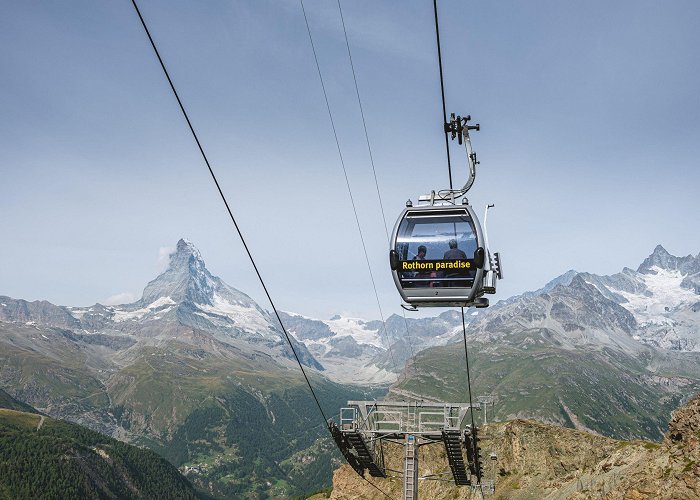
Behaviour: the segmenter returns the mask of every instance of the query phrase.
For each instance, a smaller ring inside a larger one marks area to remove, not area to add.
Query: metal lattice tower
[[[387,477],[384,462],[383,443],[392,443],[403,447],[404,466],[402,471],[404,487],[403,500],[414,500],[418,499],[418,479],[446,479],[451,476],[457,486],[471,486],[479,481],[472,481],[473,476],[480,477],[479,459],[474,456],[476,433],[465,421],[469,411],[479,408],[479,404],[414,401],[349,401],[347,407],[341,409],[339,427],[333,422],[328,422],[336,443],[347,460],[361,476],[367,470],[373,477]],[[422,478],[418,475],[419,447],[439,443],[444,446],[449,467],[445,472]]]
[[[492,409],[494,405],[494,396],[478,396],[477,400],[479,404],[480,408],[483,412],[483,416],[484,420],[483,424],[486,425],[487,421],[487,406],[491,405]]]

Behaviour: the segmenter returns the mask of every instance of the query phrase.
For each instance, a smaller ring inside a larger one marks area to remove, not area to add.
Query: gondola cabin
[[[461,205],[447,202],[413,206],[409,202],[397,222],[392,235],[392,248],[390,252],[390,262],[394,281],[404,301],[412,307],[488,307],[488,299],[483,298],[486,254],[484,238],[478,219],[473,209],[466,201]]]

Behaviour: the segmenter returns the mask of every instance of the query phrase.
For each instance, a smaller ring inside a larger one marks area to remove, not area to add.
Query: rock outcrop
[[[531,499],[568,500],[598,499],[615,500],[636,500],[649,499],[688,500],[700,498],[700,394],[674,413],[664,440],[660,443],[644,441],[620,441],[576,430],[548,425],[532,421],[520,420],[491,424],[482,428],[482,447],[484,458],[484,482],[494,480],[495,498],[519,500]],[[393,498],[400,497],[402,490],[401,478],[378,479],[366,476],[370,482],[362,480],[349,466],[343,465],[334,473],[332,499],[349,500],[385,498],[378,488]],[[435,499],[473,498],[470,487],[457,487],[450,483],[424,480],[419,484],[419,497]],[[437,444],[421,448],[419,475],[425,476],[449,470],[442,447]],[[402,448],[395,445],[385,447],[385,458],[388,469],[401,470]]]

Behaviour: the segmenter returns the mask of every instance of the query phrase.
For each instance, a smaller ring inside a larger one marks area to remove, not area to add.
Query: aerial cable
[[[437,45],[441,92],[446,151],[447,155],[448,172],[450,184],[450,192],[453,188],[451,166],[449,143],[449,129],[450,125],[447,120],[445,92],[444,91],[444,82],[439,31],[437,0],[433,0],[436,38]],[[474,420],[470,374],[469,360],[466,333],[466,326],[464,316],[464,308],[461,306],[461,313],[467,375],[468,391],[470,409],[471,423],[472,430],[476,429]],[[470,168],[470,178],[466,189],[470,188],[474,180],[474,175],[473,168],[476,162],[475,158],[472,158],[469,149],[470,142],[467,140],[466,144]],[[472,443],[475,460],[478,460],[477,447],[476,439],[472,439]],[[477,479],[479,487],[481,486],[481,472],[479,463]],[[483,491],[480,487],[482,498],[483,498]]]
[[[278,321],[286,339],[293,353],[325,423],[329,422],[322,408],[294,346],[268,290],[242,233],[235,218],[219,183],[201,144],[185,109],[172,81],[143,17],[137,5],[135,0],[131,0],[133,5],[166,77],[199,150],[231,219],[252,265]]]
[[[297,362],[301,370],[308,387],[321,414],[328,430],[328,419],[323,410],[296,351],[293,344],[261,275],[250,250],[240,229],[206,155],[179,96],[172,81],[138,6],[135,0],[132,0],[132,3],[161,66],[186,121],[203,159],[207,167],[244,247],[259,280]],[[386,493],[370,481],[363,477],[368,483],[388,498],[392,498]]]
[[[347,32],[340,0],[337,0],[346,46],[354,83],[359,108],[362,120],[365,137],[376,189],[386,236],[387,240],[387,244],[391,247],[391,239],[389,235],[387,222],[384,209],[380,190],[377,177],[375,165],[371,146],[367,129],[366,122],[361,99],[357,79],[350,48]],[[411,353],[411,359],[415,357],[414,350],[408,329],[406,317],[404,311],[404,324],[406,331],[406,337],[408,341]]]
[[[450,154],[449,142],[447,128],[449,125],[447,119],[445,94],[444,89],[443,68],[442,64],[438,17],[437,0],[433,0],[434,8],[435,25],[437,45],[441,92],[442,102],[443,120],[445,131],[445,143],[446,147],[449,181],[450,191],[453,187]]]
[[[337,0],[339,10],[344,33],[347,50],[352,73],[359,107],[361,115],[370,160],[374,177],[375,185],[379,202],[387,240],[390,246],[390,238],[384,209],[377,178],[376,170],[369,138],[362,104],[359,91],[356,75],[352,58],[345,24],[340,0]]]
[[[398,371],[389,339],[386,330],[386,324],[383,313],[368,255],[364,238],[349,180],[332,114],[315,47],[307,15],[304,6],[303,0],[300,0],[300,2],[314,58],[322,89],[325,102],[337,148],[338,153],[354,215],[362,246],[376,300],[383,326],[384,336],[386,340],[390,357],[395,371]]]
[[[463,336],[465,356],[467,375],[468,394],[471,420],[471,425],[472,433],[476,433],[476,427],[474,419],[474,413],[472,399],[472,394],[470,376],[470,371],[468,351],[466,335],[466,326],[464,318],[464,308],[460,307],[461,311],[463,331]],[[473,454],[474,460],[478,462],[477,475],[477,484],[481,492],[481,493],[483,499],[483,490],[481,487],[481,475],[482,477],[481,465],[478,454],[478,445],[476,437],[473,437],[470,444],[473,446]],[[472,434],[472,436],[476,436],[476,434]]]
[[[277,309],[269,293],[246,242],[210,164],[176,90],[157,48],[138,7],[135,0],[131,0],[152,46],[170,86],[184,116],[190,130],[222,199],[254,269],[259,280],[271,305],[284,334],[286,339],[289,344],[320,412],[328,429],[328,419],[323,410],[295,349],[288,333],[280,317]],[[388,498],[392,498],[388,494],[370,481],[365,478],[364,479],[372,486]]]
[[[468,353],[467,343],[466,336],[466,326],[464,318],[464,309],[465,308],[461,307],[461,312],[463,331],[463,336],[465,352],[465,357],[467,372],[468,393],[470,408],[472,404],[472,397],[470,377],[470,373]],[[470,411],[471,415],[472,427],[474,426],[474,421],[473,412]]]
[[[409,341],[409,345],[411,352],[411,359],[415,359],[415,355],[412,342],[411,343],[408,325],[406,317],[405,311],[402,307],[402,313],[405,327],[407,335],[407,337]],[[417,375],[417,371],[414,364],[414,369],[415,370]]]

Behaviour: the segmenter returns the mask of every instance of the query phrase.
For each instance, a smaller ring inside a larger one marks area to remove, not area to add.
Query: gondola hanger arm
[[[469,125],[472,116],[468,115],[465,117],[457,116],[453,112],[450,116],[450,121],[444,124],[444,133],[453,140],[457,138],[459,145],[464,144],[467,156],[468,176],[466,183],[461,189],[456,190],[452,189],[438,191],[438,198],[444,201],[450,201],[463,196],[469,191],[475,182],[476,172],[476,166],[480,163],[477,159],[477,155],[472,146],[469,131],[471,130],[480,131],[480,124]]]

